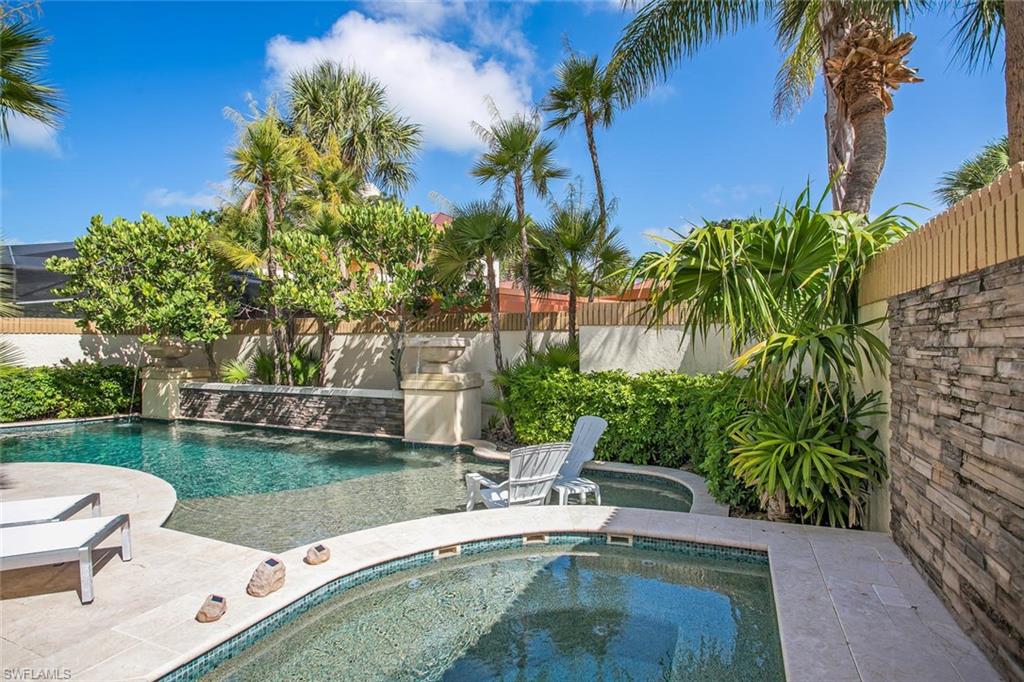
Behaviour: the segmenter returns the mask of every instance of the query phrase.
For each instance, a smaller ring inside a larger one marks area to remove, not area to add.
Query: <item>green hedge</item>
[[[138,408],[140,397],[136,390],[134,407],[130,404],[135,373],[133,368],[101,365],[83,362],[53,367],[19,368],[0,368],[0,423],[53,418],[73,418],[125,413]]]
[[[630,375],[620,372],[577,373],[567,369],[550,369],[525,366],[510,371],[507,376],[507,404],[512,417],[517,440],[527,444],[568,440],[577,417],[589,414],[600,416],[609,421],[609,427],[599,443],[596,454],[598,459],[678,468],[689,464],[707,480],[709,490],[716,499],[742,509],[757,509],[754,495],[734,477],[728,465],[731,445],[730,426],[740,414],[739,380],[723,374],[707,375],[689,375],[658,372]]]

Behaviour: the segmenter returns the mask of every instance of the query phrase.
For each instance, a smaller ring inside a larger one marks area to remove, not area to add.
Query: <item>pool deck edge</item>
[[[468,512],[429,517],[323,539],[333,559],[316,567],[304,564],[305,545],[277,555],[287,567],[285,587],[264,598],[249,597],[244,590],[252,570],[267,553],[159,527],[158,517],[169,512],[166,494],[125,494],[161,479],[133,470],[84,464],[36,463],[7,465],[16,488],[3,491],[6,499],[51,495],[94,483],[104,497],[104,513],[132,513],[136,559],[123,564],[117,557],[98,566],[95,582],[96,602],[81,607],[73,590],[55,588],[53,578],[33,583],[45,587],[39,594],[4,595],[0,631],[4,668],[68,668],[74,680],[157,679],[327,583],[362,569],[427,550],[491,538],[541,533],[578,532],[638,535],[764,550],[768,553],[786,671],[789,681],[890,679],[994,680],[998,677],[887,534],[845,531],[698,514],[596,506],[550,506]],[[219,622],[200,625],[193,616],[208,593],[223,594],[228,600],[228,612]],[[101,468],[86,480],[81,467]],[[49,613],[46,628],[40,627],[40,613]]]

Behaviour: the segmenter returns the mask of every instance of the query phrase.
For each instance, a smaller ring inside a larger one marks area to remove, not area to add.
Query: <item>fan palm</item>
[[[399,193],[406,191],[415,178],[411,163],[421,143],[421,127],[400,116],[388,103],[386,89],[383,84],[364,73],[325,60],[310,69],[294,74],[288,84],[291,118],[293,127],[322,152],[330,150],[332,139],[336,141],[341,160],[346,168],[362,180],[375,182],[385,191]]]
[[[232,164],[231,175],[237,187],[244,192],[243,212],[261,209],[263,233],[261,241],[266,253],[264,276],[267,288],[272,291],[278,270],[272,245],[274,233],[278,226],[280,216],[299,182],[302,166],[299,142],[286,134],[281,120],[272,109],[260,117],[247,123],[241,131],[239,144],[231,153]],[[273,304],[270,311],[275,341],[274,352],[285,354],[285,363],[275,363],[275,381],[280,381],[280,365],[285,364],[288,383],[292,383],[291,365],[288,359],[290,352],[290,339],[282,330],[279,321],[279,310]]]
[[[1001,0],[965,0],[957,4],[961,13],[954,28],[957,46],[955,55],[968,69],[989,66],[995,58],[1001,37],[1005,44],[1005,100],[1008,136],[1009,162],[1013,164],[1024,161],[1024,3]]]
[[[441,241],[432,257],[440,277],[444,280],[452,281],[471,276],[482,260],[484,265],[490,312],[490,320],[496,369],[500,374],[505,368],[501,347],[497,266],[500,261],[515,253],[518,248],[518,228],[510,206],[496,202],[482,202],[478,201],[456,207],[452,223],[446,229]]]
[[[586,57],[572,53],[558,68],[556,84],[551,88],[543,105],[543,110],[553,116],[547,125],[547,129],[557,129],[563,133],[580,118],[582,121],[592,162],[601,226],[607,226],[607,209],[594,132],[595,126],[609,127],[619,106],[620,100],[618,84],[609,72],[600,66],[596,56]]]
[[[956,169],[944,174],[941,178],[935,193],[947,206],[952,206],[973,192],[990,184],[1009,169],[1009,138],[1005,136],[1000,140],[986,145],[980,153],[964,162]]]
[[[623,278],[615,276],[630,266],[629,252],[619,239],[617,229],[607,230],[598,211],[570,198],[564,205],[552,207],[552,214],[548,222],[541,227],[535,238],[536,242],[531,256],[538,286],[541,290],[563,292],[568,296],[568,322],[570,347],[578,342],[577,314],[579,297],[589,297],[597,291],[606,291],[620,288]]]
[[[505,118],[500,115],[492,101],[488,100],[493,120],[489,128],[473,122],[474,129],[489,148],[474,165],[471,172],[480,182],[494,182],[499,195],[508,183],[512,184],[515,199],[516,219],[520,234],[521,266],[526,332],[525,344],[528,352],[532,354],[532,316],[530,287],[528,222],[525,210],[525,191],[527,183],[540,198],[548,195],[550,181],[567,177],[567,171],[557,166],[553,159],[555,143],[541,137],[541,120],[537,111]]]
[[[818,75],[823,73],[826,60],[834,56],[841,41],[857,22],[868,19],[884,26],[895,27],[915,10],[928,4],[922,0],[681,0],[651,0],[641,7],[625,29],[617,45],[611,68],[622,89],[623,98],[628,103],[644,95],[682,60],[690,58],[709,43],[764,19],[770,19],[774,24],[778,42],[785,55],[776,78],[775,111],[776,116],[793,115],[813,92]],[[839,178],[832,184],[833,208],[844,207],[845,180],[841,171],[852,166],[854,134],[841,100],[830,87],[826,87],[826,132],[830,178]],[[640,4],[632,0],[626,0],[628,4]]]
[[[55,127],[62,112],[61,97],[58,90],[42,81],[41,73],[46,64],[45,47],[49,40],[38,27],[31,25],[26,17],[14,11],[0,8],[0,136],[5,142],[9,141],[9,120],[12,115],[21,116],[37,121],[49,127]]]

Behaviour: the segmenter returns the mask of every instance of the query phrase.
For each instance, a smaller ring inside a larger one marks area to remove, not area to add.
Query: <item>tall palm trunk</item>
[[[275,228],[275,208],[272,193],[272,184],[270,176],[265,176],[262,183],[263,187],[263,198],[266,215],[267,265],[267,279],[266,284],[272,296],[277,271],[273,245],[273,240]],[[272,302],[270,310],[271,319],[273,370],[273,384],[281,384],[281,364],[280,359],[284,344],[281,334],[281,330],[277,322],[280,310]]]
[[[1005,37],[1005,69],[1006,101],[1009,147],[1009,158],[1011,165],[1024,161],[1024,3],[1007,0],[1004,4],[1003,14]]]
[[[494,259],[492,255],[486,256],[487,282],[490,307],[490,318],[496,370],[499,373],[504,371],[500,332],[500,321],[498,287],[494,264]]]
[[[607,212],[602,179],[599,164],[598,155],[594,133],[594,122],[592,116],[585,116],[584,120],[589,152],[592,160],[599,211],[599,217],[601,233],[600,237],[603,242],[607,227]],[[588,302],[592,303],[595,297],[596,281],[592,278],[590,283],[588,295]]]
[[[848,116],[841,96],[835,90],[826,76],[823,81],[826,98],[826,109],[824,117],[827,151],[827,165],[829,177],[833,182],[831,190],[834,210],[840,209],[843,204],[847,179],[845,171],[849,168],[853,154],[854,138],[853,126]],[[821,56],[823,65],[829,58],[834,56],[842,40],[849,32],[851,25],[842,4],[833,2],[825,2],[822,6],[818,19],[819,30],[821,37]]]
[[[884,105],[879,97],[866,93],[851,105],[850,119],[854,129],[854,139],[853,162],[848,171],[844,198],[841,206],[842,210],[865,214],[869,211],[872,195],[883,168],[886,154],[887,144],[885,117],[886,113]]]
[[[534,350],[532,332],[533,328],[532,321],[532,314],[529,261],[529,248],[525,209],[523,178],[521,173],[516,173],[514,180],[514,186],[517,215],[520,231],[520,239],[524,301],[525,335],[525,344],[528,356],[532,356]]]
[[[575,287],[570,287],[568,294],[568,325],[569,341],[570,345],[576,345],[578,340],[577,315],[577,309],[578,299]]]

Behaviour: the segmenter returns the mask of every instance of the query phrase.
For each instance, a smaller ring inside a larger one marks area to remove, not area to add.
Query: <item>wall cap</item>
[[[187,382],[181,385],[183,389],[235,393],[249,393],[304,396],[345,397],[362,398],[403,399],[403,392],[399,390],[377,389],[362,389],[346,387],[315,387],[242,384],[215,382]]]

